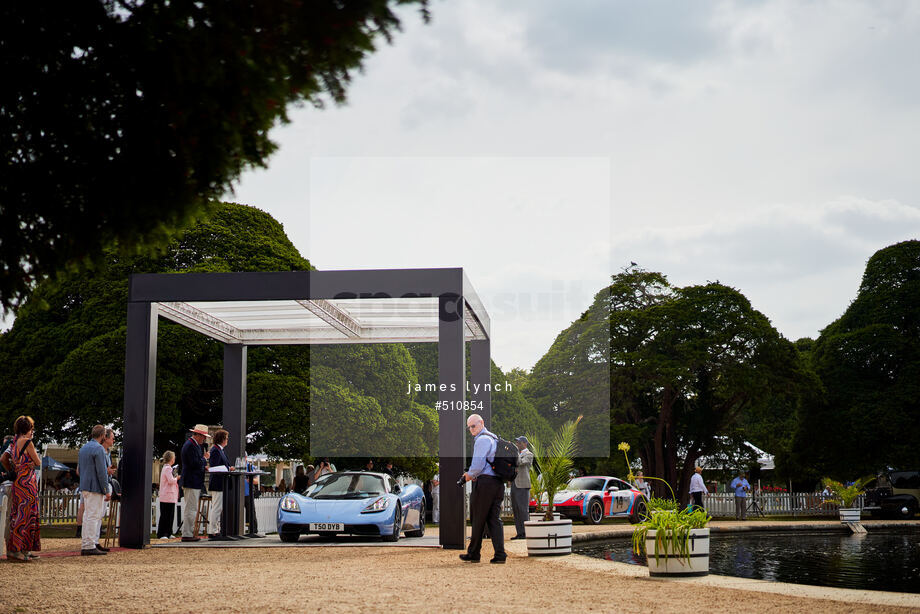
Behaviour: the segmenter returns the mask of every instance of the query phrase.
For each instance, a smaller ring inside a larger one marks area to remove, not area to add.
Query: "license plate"
[[[309,531],[336,532],[344,532],[344,523],[309,523]]]

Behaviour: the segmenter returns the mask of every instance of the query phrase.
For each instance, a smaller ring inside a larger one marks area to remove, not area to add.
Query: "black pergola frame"
[[[418,269],[168,274],[137,274],[130,277],[128,301],[123,435],[123,487],[120,538],[121,547],[142,548],[150,543],[153,447],[158,316],[159,302],[197,302],[434,297],[438,298],[439,400],[447,407],[462,407],[466,394],[464,317],[474,316],[486,338],[470,341],[470,401],[483,404],[480,413],[488,426],[491,422],[490,319],[462,268]],[[452,483],[466,468],[466,411],[439,411],[440,474],[444,483],[440,497],[440,544],[445,548],[465,548],[464,491]],[[231,434],[228,457],[242,456],[246,438],[246,404],[247,344],[224,342],[223,399],[223,426]]]

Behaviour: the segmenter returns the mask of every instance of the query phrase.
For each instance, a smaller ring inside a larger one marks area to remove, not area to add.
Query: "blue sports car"
[[[327,536],[345,534],[382,537],[386,541],[397,541],[403,531],[408,538],[424,536],[425,499],[420,487],[412,484],[400,487],[391,475],[359,471],[333,473],[323,476],[303,494],[288,493],[279,501],[277,526],[280,539],[285,542],[296,542],[302,534],[317,534]]]

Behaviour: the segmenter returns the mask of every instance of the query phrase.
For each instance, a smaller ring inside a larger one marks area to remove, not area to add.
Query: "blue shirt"
[[[751,488],[749,483],[745,478],[736,478],[731,482],[730,487],[734,489],[736,497],[746,497],[747,495],[744,489],[747,488]]]
[[[78,454],[78,463],[80,478],[80,490],[84,492],[92,492],[102,494],[108,494],[108,482],[106,452],[103,446],[97,440],[91,440],[82,446]]]
[[[484,426],[474,441],[473,457],[468,473],[471,479],[475,478],[480,475],[497,476],[488,463],[494,460],[497,443],[497,439]]]

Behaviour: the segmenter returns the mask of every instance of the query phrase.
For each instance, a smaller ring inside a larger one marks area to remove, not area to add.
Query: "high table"
[[[254,532],[244,534],[244,514],[243,510],[244,496],[243,477],[248,478],[250,489],[250,493],[254,492],[254,476],[268,475],[268,472],[260,471],[251,471],[233,470],[223,475],[228,476],[224,483],[222,520],[221,535],[230,539],[261,538],[265,536]]]

